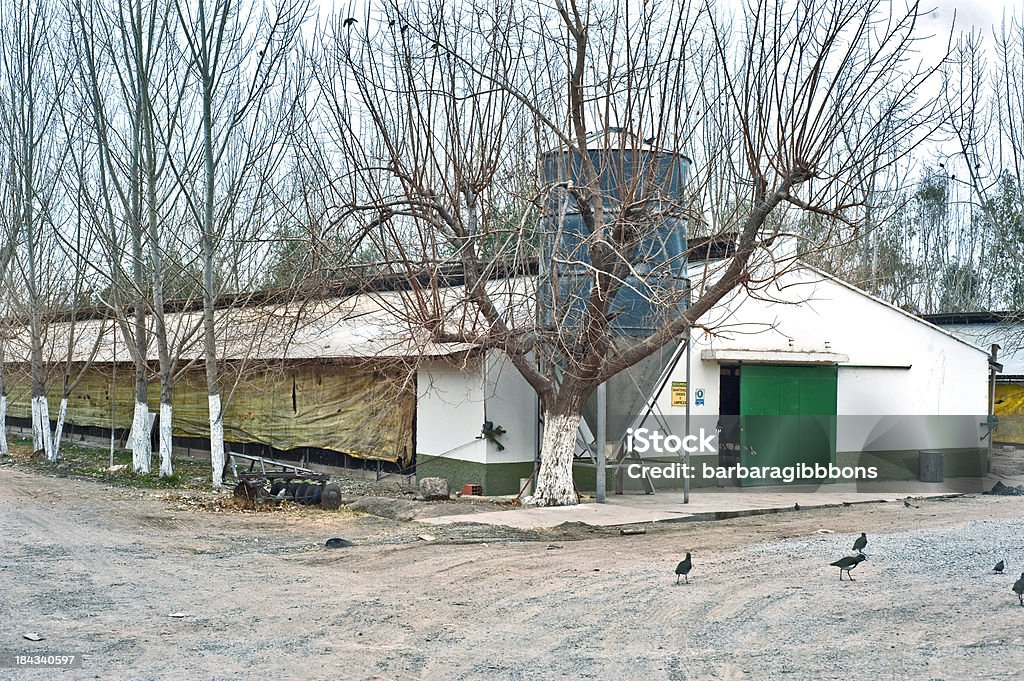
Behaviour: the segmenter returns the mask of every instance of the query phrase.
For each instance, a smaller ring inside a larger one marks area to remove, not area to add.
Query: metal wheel
[[[335,510],[339,508],[341,504],[341,489],[339,485],[335,483],[328,483],[323,486],[321,494],[321,499],[320,503],[322,508],[328,510]]]

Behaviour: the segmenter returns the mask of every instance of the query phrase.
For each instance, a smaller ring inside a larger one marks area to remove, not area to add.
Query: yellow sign
[[[686,406],[687,400],[687,382],[673,381],[671,385],[671,405],[674,407],[679,407]]]

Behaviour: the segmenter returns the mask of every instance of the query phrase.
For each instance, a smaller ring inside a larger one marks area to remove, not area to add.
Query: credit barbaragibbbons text
[[[636,462],[626,465],[626,475],[632,479],[726,479],[775,481],[789,483],[805,480],[811,481],[826,479],[851,481],[879,479],[877,466],[838,466],[833,463],[799,463],[788,466],[736,464],[732,466],[714,466],[704,462],[693,464],[678,462],[667,464],[660,462],[656,464]],[[665,434],[655,429],[641,428],[631,429],[627,429],[627,449],[642,455],[647,455],[717,454],[717,431],[709,433],[702,427],[696,433],[685,435]]]

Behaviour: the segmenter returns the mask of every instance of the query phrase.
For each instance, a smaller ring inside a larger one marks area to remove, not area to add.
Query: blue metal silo
[[[660,149],[620,128],[610,128],[589,137],[587,154],[597,170],[606,223],[634,230],[630,258],[634,274],[629,275],[611,303],[612,329],[616,335],[636,338],[648,335],[685,306],[686,248],[686,225],[682,215],[683,190],[690,161],[679,153]],[[561,147],[542,156],[542,182],[553,187],[542,223],[540,267],[540,312],[543,320],[564,329],[578,325],[594,279],[588,267],[591,231],[586,225],[581,209],[566,186],[570,183],[577,186],[585,184],[582,157]],[[662,302],[652,306],[652,298]]]

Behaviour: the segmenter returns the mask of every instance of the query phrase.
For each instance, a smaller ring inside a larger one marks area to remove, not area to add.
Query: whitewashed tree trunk
[[[9,451],[7,439],[6,423],[7,405],[7,396],[4,394],[0,394],[0,456],[9,456]]]
[[[151,457],[152,453],[151,449],[148,406],[145,402],[136,402],[131,433],[131,446],[133,454],[133,471],[141,474],[150,473]]]
[[[62,396],[59,407],[58,414],[54,432],[52,447],[52,455],[54,461],[59,460],[61,443],[62,437],[62,433],[66,417],[68,400],[67,396]]]
[[[576,413],[562,414],[545,413],[545,420],[540,460],[540,466],[537,476],[534,496],[530,504],[538,506],[553,506],[574,505],[578,503],[578,499],[573,482],[572,469],[577,433],[581,420],[581,415],[577,410]]]
[[[40,397],[34,395],[31,400],[31,418],[32,422],[33,452],[35,453],[43,450],[43,443],[42,428],[40,428]]]
[[[173,474],[172,453],[173,440],[172,435],[173,413],[172,404],[161,402],[160,406],[159,429],[160,477],[165,477]]]
[[[48,401],[45,395],[38,395],[32,398],[33,438],[33,446],[34,452],[43,451],[47,460],[52,462],[56,460],[53,451],[50,429],[48,407]]]
[[[210,447],[212,474],[212,482],[214,486],[223,486],[223,471],[225,463],[223,417],[221,409],[221,402],[219,394],[210,394],[209,399]]]

